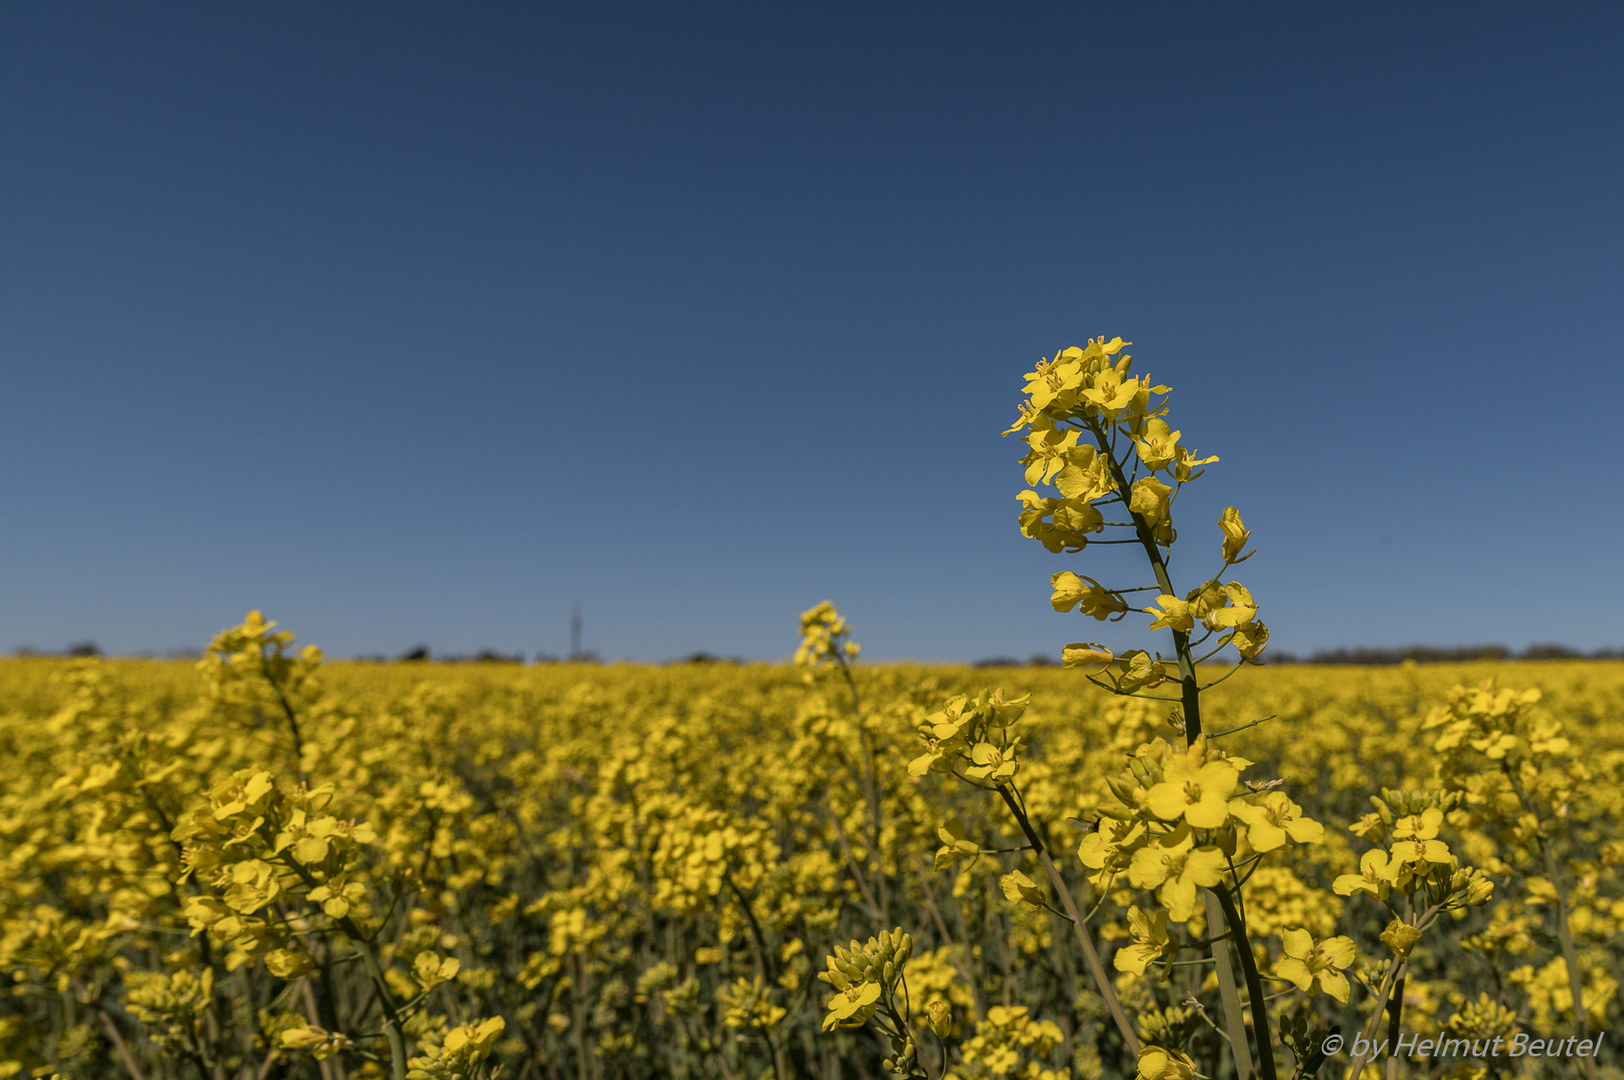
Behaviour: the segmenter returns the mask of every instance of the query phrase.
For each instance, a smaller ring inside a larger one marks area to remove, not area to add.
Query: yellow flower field
[[[1577,1031],[1565,949],[1576,958],[1588,1032],[1613,1029],[1621,1006],[1620,792],[1624,792],[1624,664],[1598,661],[1351,668],[1261,667],[1204,693],[1205,738],[1231,756],[1187,755],[1164,704],[1102,692],[1078,670],[882,667],[814,662],[847,639],[828,611],[809,625],[803,666],[635,667],[323,663],[256,616],[218,638],[204,663],[0,659],[0,959],[10,991],[0,1003],[0,1077],[522,1077],[863,1077],[894,1070],[960,1077],[1235,1076],[1217,985],[1201,949],[1212,882],[1178,830],[1228,828],[1245,881],[1243,918],[1286,1068],[1308,1038],[1338,1024],[1350,1047],[1322,1064],[1340,1077],[1388,974],[1401,970],[1402,1029],[1423,1039],[1567,1038]],[[1405,1055],[1407,1075],[1575,1075],[1617,1066],[1616,1046],[1594,1056]],[[967,781],[931,767],[968,716],[1006,733],[977,743]],[[1439,917],[1418,929],[1404,915],[1402,864],[1418,882],[1442,865]],[[1078,911],[1139,1047],[1130,1045],[1094,982],[1066,909]],[[1161,848],[1130,846],[1122,804],[1172,823]],[[1032,838],[1038,839],[1072,895],[1056,898]],[[1145,768],[1139,804],[1123,770]],[[1454,690],[1494,681],[1518,694]]]
[[[1174,586],[1177,497],[1213,465],[1169,426],[1169,388],[1132,371],[1124,340],[1101,337],[1037,363],[1009,435],[1025,431],[1019,531],[1058,555],[1116,543],[1144,555],[1144,566],[1113,586],[1068,569],[1051,574],[1051,607],[1106,627],[1138,612],[1171,638],[1170,654],[1085,641],[1063,646],[1061,671],[859,666],[850,626],[827,601],[803,612],[793,667],[331,665],[257,612],[217,635],[198,665],[17,660],[0,663],[1,956],[12,987],[0,1014],[0,1076],[446,1080],[681,1077],[1158,1080],[1347,1080],[1619,1075],[1607,1038],[1622,991],[1624,664],[1575,662],[1355,669],[1261,666],[1270,638],[1261,600],[1232,576],[1257,553],[1239,509],[1223,510],[1204,560],[1214,576]]]

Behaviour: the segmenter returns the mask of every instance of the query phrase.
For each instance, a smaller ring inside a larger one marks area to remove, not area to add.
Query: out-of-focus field
[[[1022,862],[1018,850],[934,871],[942,822],[954,817],[987,848],[1021,843],[999,800],[936,775],[910,777],[921,719],[951,695],[996,686],[1033,696],[1021,726],[1031,747],[1019,775],[1028,808],[1054,850],[1108,955],[1126,939],[1126,908],[1148,895],[1119,884],[1102,900],[1086,882],[1068,817],[1087,819],[1133,747],[1168,730],[1163,705],[1110,698],[1067,669],[858,668],[859,712],[841,681],[808,682],[791,667],[329,664],[283,693],[250,673],[206,676],[186,662],[0,659],[0,1077],[387,1077],[386,1014],[400,1018],[415,1077],[477,1076],[500,1064],[503,1077],[842,1077],[879,1075],[884,1048],[865,1030],[820,1031],[830,988],[813,977],[834,945],[899,926],[915,938],[907,975],[914,1008],[947,1000],[958,1030],[945,1044],[958,1077],[1134,1074],[1055,917],[1005,898],[997,878]],[[1592,1028],[1613,1028],[1620,1009],[1619,801],[1624,787],[1624,662],[1592,661],[1346,668],[1291,666],[1244,671],[1202,697],[1209,733],[1276,715],[1223,744],[1255,762],[1245,776],[1276,779],[1328,835],[1260,871],[1246,892],[1251,938],[1278,959],[1277,926],[1346,934],[1374,957],[1390,914],[1373,898],[1330,890],[1367,847],[1347,830],[1383,787],[1429,788],[1438,762],[1420,721],[1458,683],[1541,688],[1538,716],[1558,721],[1584,776],[1562,857]],[[1521,1031],[1568,1033],[1572,1020],[1546,892],[1521,872],[1502,867],[1494,900],[1417,946],[1406,991],[1406,1031],[1456,1030],[1492,1003]],[[1115,973],[1142,1033],[1163,1042],[1201,1020],[1182,1005],[1200,983]],[[1444,828],[1453,852],[1492,869],[1492,846]],[[1406,1060],[1410,1074],[1473,1075],[1460,1061]],[[1516,1071],[1570,1075],[1572,1062],[1522,1060]],[[1344,1030],[1363,1015],[1356,986]]]

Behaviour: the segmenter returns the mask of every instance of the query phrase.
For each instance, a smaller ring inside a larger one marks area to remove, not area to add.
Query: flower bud
[[[1392,950],[1400,960],[1406,959],[1414,945],[1423,935],[1418,928],[1404,923],[1400,919],[1394,918],[1379,936]]]

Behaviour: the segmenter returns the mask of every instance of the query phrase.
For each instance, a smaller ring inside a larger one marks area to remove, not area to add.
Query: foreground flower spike
[[[1169,550],[1178,540],[1173,511],[1183,486],[1200,478],[1217,455],[1200,456],[1168,420],[1167,387],[1132,371],[1124,339],[1101,337],[1043,360],[1026,377],[1026,397],[1008,434],[1027,431],[1019,530],[1057,554],[1083,552],[1093,543],[1138,546],[1145,557],[1150,580],[1106,584],[1069,570],[1051,574],[1051,605],[1056,612],[1078,611],[1099,621],[1119,621],[1140,604],[1151,631],[1169,631],[1173,656],[1088,642],[1063,646],[1062,663],[1117,696],[1178,703],[1168,722],[1187,739],[1187,757],[1142,749],[1129,778],[1111,784],[1123,806],[1101,812],[1133,826],[1113,826],[1084,841],[1078,852],[1098,888],[1109,890],[1121,873],[1137,888],[1153,889],[1173,922],[1193,919],[1199,903],[1210,926],[1230,925],[1254,1000],[1263,992],[1236,905],[1243,878],[1232,859],[1243,844],[1256,858],[1294,842],[1318,842],[1324,831],[1282,793],[1259,800],[1260,786],[1235,799],[1245,761],[1230,762],[1205,747],[1200,692],[1260,658],[1270,637],[1250,590],[1225,574],[1253,553],[1245,549],[1251,536],[1236,508],[1226,507],[1218,521],[1222,540],[1215,574],[1186,592],[1175,589],[1168,569]],[[1228,1037],[1241,1080],[1249,1080],[1252,1065],[1227,935],[1215,935],[1211,949]],[[1150,1048],[1140,1060],[1140,1076],[1182,1076],[1179,1052]],[[1255,1008],[1252,1022],[1264,1080],[1276,1080],[1267,1014]],[[1203,683],[1201,666],[1232,646],[1235,666]],[[1142,969],[1148,961],[1142,934],[1126,961]],[[1100,987],[1109,1005],[1114,1003],[1110,987]],[[1163,689],[1176,682],[1176,697]]]
[[[1185,728],[1191,739],[1202,732],[1197,666],[1233,645],[1237,663],[1257,663],[1270,638],[1250,593],[1237,582],[1223,580],[1224,572],[1253,554],[1245,549],[1251,536],[1236,508],[1228,506],[1218,520],[1223,539],[1218,574],[1185,595],[1173,589],[1165,553],[1178,539],[1173,510],[1182,486],[1201,477],[1216,455],[1199,456],[1167,421],[1169,387],[1134,374],[1124,339],[1102,337],[1058,352],[1026,375],[1026,395],[1017,420],[1004,435],[1025,431],[1024,481],[1030,486],[1019,493],[1021,532],[1056,553],[1079,552],[1096,543],[1138,544],[1145,552],[1154,582],[1114,587],[1068,570],[1051,575],[1052,606],[1061,613],[1075,609],[1098,620],[1119,619],[1128,612],[1127,592],[1155,591],[1149,629],[1171,631]],[[1120,695],[1145,694],[1169,679],[1174,662],[1129,651],[1114,668],[1089,674],[1090,679]],[[1062,654],[1068,667],[1112,664],[1112,652],[1104,645],[1067,645]],[[1192,650],[1216,636],[1214,647],[1199,657]],[[1037,491],[1048,484],[1058,495]]]

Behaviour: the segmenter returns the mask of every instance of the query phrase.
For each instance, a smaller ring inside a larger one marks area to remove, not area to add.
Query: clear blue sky
[[[1111,557],[1052,556],[1016,532],[1019,445],[998,437],[1038,356],[1101,333],[1129,337],[1139,366],[1174,386],[1174,426],[1223,461],[1181,503],[1180,579],[1194,585],[1218,547],[1218,511],[1239,505],[1261,549],[1244,572],[1283,651],[1409,643],[1624,645],[1624,483],[1619,474],[1624,296],[1624,8],[1617,6],[1405,3],[5,4],[0,15],[0,650],[92,639],[116,653],[195,646],[254,606],[335,655],[566,650],[571,601],[585,608],[585,645],[605,656],[659,661],[699,650],[771,659],[793,650],[797,612],[824,598],[841,605],[871,657],[955,660],[1049,652],[1080,638],[1130,645],[1143,635],[1048,610],[1048,574],[1068,568],[1128,585]]]

